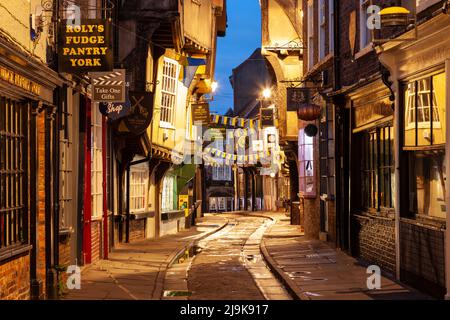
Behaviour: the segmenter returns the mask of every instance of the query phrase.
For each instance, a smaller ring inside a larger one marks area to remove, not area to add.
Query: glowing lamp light
[[[271,98],[272,94],[272,93],[271,89],[264,89],[263,92],[263,96],[266,100],[267,99]]]
[[[211,88],[213,93],[217,91],[218,87],[218,83],[215,81],[213,81],[211,85]]]
[[[381,25],[384,27],[389,27],[406,26],[409,24],[408,17],[410,13],[411,12],[407,9],[403,7],[389,7],[381,10],[379,14],[380,14],[381,20]]]
[[[273,172],[271,172],[270,175],[271,178],[275,178],[276,174]]]

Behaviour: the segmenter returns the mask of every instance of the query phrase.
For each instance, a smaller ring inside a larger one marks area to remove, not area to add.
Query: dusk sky
[[[216,67],[216,80],[219,86],[217,91],[211,104],[211,112],[224,113],[233,106],[233,93],[229,78],[233,69],[239,65],[252,54],[255,49],[261,47],[261,14],[259,0],[227,0],[228,22],[227,35],[223,38],[218,38],[217,60]]]

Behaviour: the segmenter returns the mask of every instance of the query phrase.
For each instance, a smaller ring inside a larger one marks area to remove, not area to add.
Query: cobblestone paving
[[[197,254],[193,260],[188,273],[188,287],[192,294],[188,300],[242,300],[289,299],[287,293],[273,276],[262,260],[259,249],[259,244],[268,220],[260,217],[230,215],[226,215],[230,220],[230,224],[223,230],[205,239],[199,244],[202,249],[201,253]]]

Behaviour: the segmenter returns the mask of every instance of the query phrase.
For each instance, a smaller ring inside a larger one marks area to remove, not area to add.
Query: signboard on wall
[[[68,22],[68,20],[62,20],[59,22],[58,53],[59,71],[69,73],[81,75],[90,72],[112,71],[113,67],[112,33],[111,22],[104,19],[81,19],[80,24],[75,26]]]

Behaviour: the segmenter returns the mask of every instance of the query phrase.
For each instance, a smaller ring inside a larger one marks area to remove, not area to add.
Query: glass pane
[[[446,80],[445,73],[442,73],[433,77],[433,144],[445,144],[446,110]]]
[[[415,96],[415,83],[409,83],[406,87],[404,95],[404,111],[405,115],[404,130],[405,130],[404,134],[405,136],[404,141],[404,145],[408,147],[409,146],[416,146],[416,119]]]
[[[431,78],[427,78],[418,81],[417,102],[417,119],[418,133],[417,131],[418,146],[426,146],[431,145],[431,116],[430,112],[431,108],[430,91],[431,93]]]

